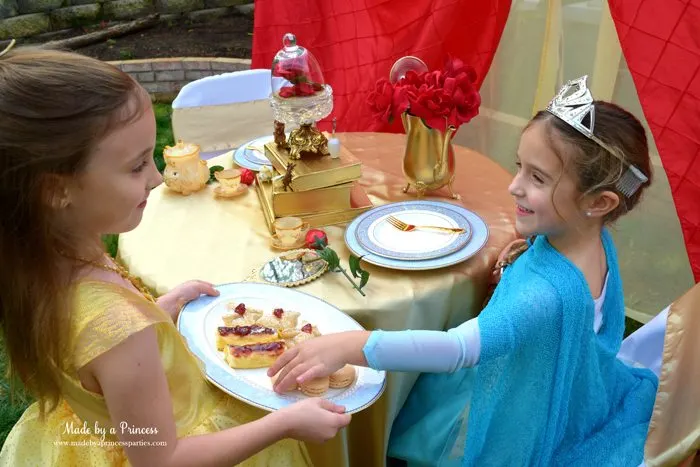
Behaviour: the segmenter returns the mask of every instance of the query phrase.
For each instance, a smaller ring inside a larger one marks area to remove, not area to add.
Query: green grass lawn
[[[9,385],[5,378],[7,361],[1,339],[0,342],[0,447],[4,442],[6,437],[12,427],[32,400],[30,396],[24,393],[20,388],[14,398],[10,398]],[[163,146],[174,144],[171,126],[171,107],[167,104],[154,104],[157,126],[157,139],[154,154],[154,158],[161,173],[165,166],[162,156]],[[106,235],[103,240],[106,248],[110,255],[115,256],[117,252],[118,240],[118,235]],[[628,318],[626,318],[626,335],[638,328],[641,324]]]
[[[5,376],[7,372],[7,360],[4,351],[4,345],[0,337],[0,445],[1,447],[12,427],[19,418],[25,409],[32,401],[31,397],[24,392],[20,386],[15,392],[14,397],[10,397],[10,385]]]
[[[171,106],[168,104],[160,104],[156,103],[154,106],[154,111],[156,119],[157,132],[156,139],[156,143],[154,151],[154,158],[159,171],[162,173],[165,167],[165,163],[162,155],[164,147],[167,145],[173,145],[174,141],[171,122],[172,110]]]

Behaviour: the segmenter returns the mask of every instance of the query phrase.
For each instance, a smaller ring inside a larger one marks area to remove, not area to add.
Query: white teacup
[[[276,236],[280,243],[286,246],[291,246],[297,244],[300,240],[304,231],[308,226],[308,224],[304,223],[301,218],[295,217],[284,217],[275,220],[274,225]]]

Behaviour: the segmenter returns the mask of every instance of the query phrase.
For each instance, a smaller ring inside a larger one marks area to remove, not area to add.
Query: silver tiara
[[[586,83],[588,76],[586,75],[577,79],[567,82],[550,102],[546,109],[550,113],[556,116],[599,145],[613,155],[617,155],[615,151],[594,135],[595,115],[594,101],[590,91],[587,87]],[[627,168],[615,185],[620,192],[627,197],[631,197],[648,179],[637,167],[623,161]],[[588,127],[584,122],[588,116]]]

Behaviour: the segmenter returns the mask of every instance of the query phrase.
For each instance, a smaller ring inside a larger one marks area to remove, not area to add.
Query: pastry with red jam
[[[275,342],[259,343],[240,346],[232,345],[225,346],[225,360],[230,367],[236,369],[246,369],[265,368],[271,366],[275,361],[286,349],[285,343],[281,341],[273,341]]]
[[[309,323],[306,323],[301,327],[300,332],[295,335],[292,339],[293,345],[297,345],[308,340],[321,335],[317,327]]]
[[[269,315],[265,315],[256,321],[256,324],[277,329],[278,331],[280,330],[296,328],[300,313],[295,311],[289,311],[281,308],[277,308]]]
[[[231,302],[227,304],[227,309],[233,313],[222,316],[225,326],[248,325],[256,324],[254,323],[263,316],[263,311],[247,307],[244,303]]]
[[[292,348],[296,345],[294,339],[301,331],[295,328],[291,328],[289,329],[284,329],[279,332],[280,339],[283,339],[288,348]]]
[[[305,322],[301,327],[301,332],[305,332],[305,333],[313,335],[315,337],[317,337],[321,335],[320,331],[318,330],[317,326],[310,324],[312,323]]]
[[[273,342],[279,339],[278,333],[276,329],[266,327],[253,324],[255,325],[237,326],[221,326],[217,328],[216,339],[217,337],[217,348],[220,352],[228,345],[233,345],[240,346],[249,344]]]

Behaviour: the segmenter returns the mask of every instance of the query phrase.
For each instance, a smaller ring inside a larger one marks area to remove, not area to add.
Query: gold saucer
[[[273,234],[271,239],[270,244],[273,248],[278,250],[287,251],[299,249],[305,247],[305,239],[306,231],[302,231],[302,235],[298,241],[294,244],[290,245],[285,245],[281,243],[275,234]]]
[[[214,194],[216,198],[221,198],[228,199],[236,197],[247,192],[248,190],[248,185],[240,183],[236,190],[227,190],[221,185],[214,188]]]

